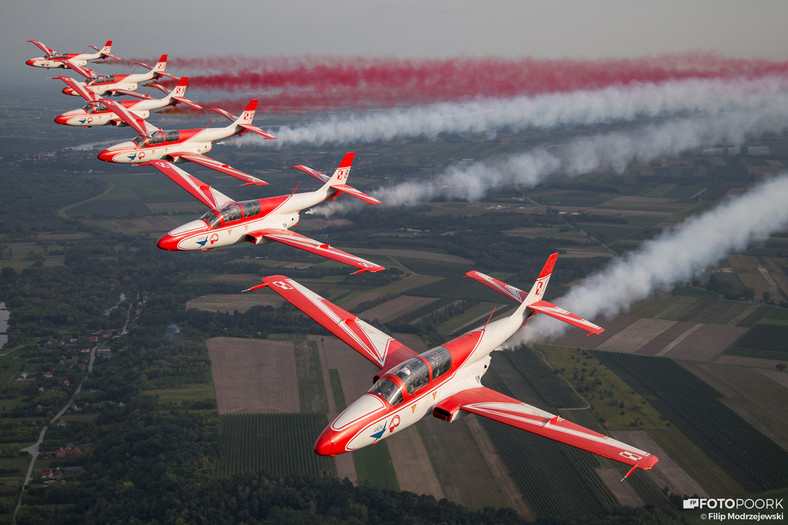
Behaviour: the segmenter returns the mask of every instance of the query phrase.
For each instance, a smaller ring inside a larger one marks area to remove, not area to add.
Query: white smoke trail
[[[788,226],[788,172],[783,172],[737,197],[719,205],[707,212],[683,222],[676,227],[643,244],[639,249],[611,262],[605,269],[586,279],[582,285],[574,287],[568,294],[553,302],[580,316],[593,320],[600,316],[612,316],[659,290],[668,290],[674,286],[700,274],[704,269],[716,264],[730,253],[742,250],[754,243],[765,239],[772,233]],[[563,323],[537,318],[507,343],[507,347],[557,336],[563,333],[568,326]]]
[[[442,133],[484,133],[504,129],[516,131],[529,128],[552,129],[567,125],[595,125],[613,122],[623,122],[697,112],[712,115],[735,109],[754,109],[784,98],[788,92],[788,75],[769,75],[756,78],[720,79],[694,79],[656,83],[643,83],[625,87],[615,86],[604,89],[506,99],[479,99],[458,103],[440,103],[422,107],[331,117],[299,127],[284,126],[275,131],[277,141],[266,141],[250,134],[227,142],[232,144],[281,147],[292,144],[356,144],[417,137],[434,139]]]
[[[520,188],[534,187],[552,175],[577,176],[599,170],[613,170],[621,174],[630,163],[637,161],[643,162],[721,143],[740,145],[749,137],[784,131],[788,126],[788,98],[785,97],[753,110],[729,112],[713,117],[680,119],[645,126],[634,130],[593,135],[553,149],[536,148],[525,153],[476,163],[466,166],[453,166],[431,179],[405,182],[369,192],[381,201],[383,206],[411,206],[440,198],[474,201],[483,198],[490,189],[512,184]],[[316,209],[314,213],[328,216],[358,208],[356,202],[336,201]]]
[[[74,146],[68,146],[63,149],[78,151],[87,151],[100,148],[104,148],[113,144],[117,144],[117,140],[109,140],[105,141],[102,141],[82,144]]]

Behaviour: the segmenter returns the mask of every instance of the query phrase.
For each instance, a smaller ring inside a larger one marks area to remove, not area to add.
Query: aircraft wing
[[[540,300],[527,306],[531,309],[572,325],[587,331],[587,335],[603,333],[604,329],[597,325],[544,300]]]
[[[369,261],[332,247],[329,245],[294,232],[289,230],[276,228],[270,228],[251,232],[248,235],[256,239],[263,238],[272,241],[280,242],[284,244],[353,266],[360,269],[357,273],[366,271],[375,272],[386,269],[385,268]]]
[[[63,81],[66,85],[70,87],[78,94],[88,102],[95,102],[99,100],[99,98],[93,91],[86,89],[84,83],[76,81],[72,77],[64,76],[57,76],[52,79],[59,79]]]
[[[248,290],[266,287],[271,289],[381,369],[388,369],[405,360],[417,355],[417,352],[350,313],[342,309],[286,276],[276,275],[263,278],[261,284]]]
[[[104,98],[100,101],[104,104],[125,123],[131,127],[141,135],[145,135],[150,132],[157,131],[160,129],[146,122],[146,121],[130,111],[121,104],[110,99]]]
[[[133,97],[141,99],[148,99],[153,98],[146,94],[143,94],[133,91],[122,89],[113,89],[109,90],[114,94],[119,95],[124,95]]]
[[[471,271],[466,273],[465,277],[471,278],[498,292],[511,298],[521,304],[526,297],[528,293],[485,274],[477,271]]]
[[[37,47],[44,53],[46,57],[48,57],[55,53],[54,52],[54,51],[41,42],[36,40],[28,40],[26,41],[33,44]]]
[[[184,159],[234,177],[239,179],[245,181],[245,185],[267,185],[268,183],[260,179],[245,173],[213,159],[197,153],[180,153],[176,152],[170,154],[171,157]]]
[[[215,189],[167,161],[159,160],[154,160],[149,163],[204,204],[210,208],[218,208],[228,202],[232,202],[233,200]]]
[[[66,65],[71,69],[88,79],[93,78],[93,71],[89,69],[79,65],[68,59],[63,60],[63,62]]]
[[[650,469],[658,462],[658,458],[646,452],[584,427],[485,387],[478,387],[459,392],[439,403],[438,407],[451,412],[462,410],[472,413],[584,450],[624,463],[633,467],[625,477],[637,468]]]

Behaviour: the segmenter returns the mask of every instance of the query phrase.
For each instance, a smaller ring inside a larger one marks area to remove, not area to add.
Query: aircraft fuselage
[[[314,449],[317,454],[330,456],[353,451],[378,442],[412,425],[428,414],[433,414],[442,419],[447,419],[435,413],[436,406],[449,397],[461,391],[481,386],[481,378],[487,371],[490,361],[490,354],[520,328],[522,321],[520,317],[507,317],[490,323],[483,327],[466,333],[434,349],[429,350],[396,366],[383,374],[370,390],[349,406],[325,428],[315,443]],[[435,372],[440,366],[440,359],[430,353],[438,352],[442,348],[448,351],[451,358],[451,368],[435,379]],[[414,385],[417,373],[424,375],[427,380]],[[403,366],[412,368],[406,375]],[[446,420],[456,419],[456,413]]]
[[[312,192],[280,196],[254,200],[228,203],[218,209],[209,210],[203,217],[185,224],[169,232],[158,241],[158,247],[165,250],[182,251],[207,250],[230,245],[245,241],[263,244],[269,241],[251,235],[263,229],[288,229],[296,225],[300,218],[300,211],[324,201],[327,193],[319,190]]]

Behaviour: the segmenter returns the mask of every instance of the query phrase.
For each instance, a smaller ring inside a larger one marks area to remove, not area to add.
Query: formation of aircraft
[[[137,90],[141,83],[159,79],[163,76],[178,80],[175,76],[165,72],[167,58],[167,54],[163,54],[153,68],[143,63],[137,64],[150,70],[145,73],[138,73],[111,75],[99,74],[92,70],[83,68],[72,68],[88,79],[80,84],[87,90],[91,91],[97,95],[105,95],[128,94]],[[76,96],[81,95],[73,87],[67,86],[61,91],[65,94]]]
[[[624,479],[637,469],[650,469],[659,461],[656,456],[483,386],[481,380],[491,363],[491,354],[537,314],[544,314],[596,335],[604,329],[542,299],[557,259],[557,252],[551,255],[528,293],[475,270],[465,275],[520,303],[513,313],[493,321],[492,313],[485,324],[430,350],[419,353],[284,275],[264,277],[262,283],[245,291],[268,287],[380,368],[369,391],[345,408],[320,434],[313,449],[317,454],[331,457],[372,445],[410,426],[429,414],[449,423],[470,412],[631,466]],[[385,267],[289,230],[299,222],[301,211],[345,193],[373,205],[381,202],[346,183],[355,154],[347,153],[331,177],[303,165],[292,166],[323,183],[316,191],[240,201],[235,201],[172,163],[190,161],[240,179],[247,185],[267,185],[265,181],[203,155],[210,150],[214,141],[251,131],[267,139],[276,138],[252,124],[258,101],[252,99],[239,117],[217,108],[211,108],[232,121],[227,127],[165,131],[147,122],[151,110],[181,103],[193,109],[203,109],[184,97],[188,80],[164,72],[168,55],[162,55],[158,63],[146,74],[100,75],[84,66],[90,61],[116,57],[110,53],[111,41],[95,54],[60,54],[31,39],[47,56],[27,61],[30,66],[72,69],[88,79],[84,83],[65,76],[53,77],[66,83],[65,94],[82,96],[88,103],[82,108],[57,116],[56,123],[86,127],[101,125],[130,126],[139,136],[103,150],[97,157],[108,162],[151,165],[209,208],[201,217],[168,232],[157,242],[160,249],[176,251],[209,250],[242,242],[258,244],[278,242],[358,268],[354,273],[383,271]],[[162,100],[134,92],[140,84],[164,76],[180,80],[171,93],[158,84],[150,84],[168,94]],[[141,100],[114,101],[102,95],[129,95]]]
[[[306,172],[324,182],[321,188],[316,191],[237,202],[167,161],[150,161],[152,165],[208,207],[208,211],[197,219],[172,230],[158,241],[158,248],[177,251],[196,250],[208,250],[245,241],[257,244],[278,242],[356,267],[358,273],[366,271],[377,272],[386,268],[290,230],[299,222],[301,211],[328,200],[332,200],[343,193],[356,197],[370,204],[379,204],[379,201],[348,185],[347,181],[354,155],[351,151],[343,159],[331,177],[301,165],[293,167]]]
[[[79,71],[91,61],[102,60],[109,58],[119,61],[118,57],[111,54],[112,40],[107,41],[104,47],[100,49],[94,46],[89,46],[97,51],[94,53],[58,53],[41,42],[37,40],[26,40],[33,44],[43,52],[44,56],[27,60],[26,64],[30,66],[44,68],[67,68]]]
[[[52,77],[60,79],[88,102],[84,107],[66,112],[56,117],[55,122],[59,124],[73,126],[88,127],[105,125],[124,126],[128,125],[121,117],[107,107],[95,93],[85,88],[84,85],[67,76]],[[150,85],[168,93],[165,97],[159,99],[133,92],[129,93],[135,96],[141,100],[122,100],[118,102],[136,119],[148,119],[152,110],[183,104],[193,109],[204,109],[184,97],[188,82],[188,77],[182,77],[171,92],[159,84]]]
[[[490,355],[533,317],[541,313],[580,328],[592,334],[602,333],[602,328],[542,299],[558,255],[553,253],[528,293],[479,272],[469,272],[465,275],[521,303],[511,315],[485,324],[443,344],[419,354],[412,349],[286,276],[276,275],[263,278],[262,283],[245,291],[268,287],[314,320],[375,365],[381,370],[369,391],[352,403],[323,430],[314,446],[316,454],[330,456],[351,452],[376,443],[412,425],[428,414],[444,421],[453,422],[464,412],[478,415],[630,465],[626,478],[636,469],[650,469],[659,461],[656,456],[483,386],[480,378],[487,372],[491,359]]]

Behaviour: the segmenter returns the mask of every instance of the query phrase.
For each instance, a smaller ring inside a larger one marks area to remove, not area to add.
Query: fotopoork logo
[[[783,498],[685,498],[683,501],[683,509],[699,509],[722,510],[783,510]]]
[[[683,503],[683,509],[707,509],[714,512],[703,513],[699,516],[701,520],[718,521],[732,520],[745,521],[775,521],[784,522],[783,498],[684,498]],[[728,510],[732,512],[719,512]]]

